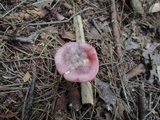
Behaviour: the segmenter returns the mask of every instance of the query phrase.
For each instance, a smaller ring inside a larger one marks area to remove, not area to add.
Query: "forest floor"
[[[0,0],[0,120],[87,120],[160,120],[160,1],[150,0],[121,0],[117,1],[111,0]],[[84,33],[85,41],[96,49],[99,61],[99,71],[95,79],[89,82],[92,89],[90,94],[91,96],[89,102],[82,103],[82,92],[89,92],[81,90],[81,83],[72,83],[68,82],[60,75],[56,69],[54,58],[56,52],[64,43],[71,42],[76,42],[76,36],[74,20],[77,15],[81,16]]]

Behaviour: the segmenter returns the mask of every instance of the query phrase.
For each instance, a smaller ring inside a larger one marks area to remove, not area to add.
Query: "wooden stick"
[[[116,44],[116,51],[119,58],[120,60],[123,56],[122,47],[122,43],[119,32],[119,26],[117,18],[117,14],[116,9],[115,0],[111,0],[111,16],[112,24],[113,34]]]
[[[24,106],[24,111],[21,113],[23,114],[22,117],[24,114],[23,120],[29,120],[29,119],[31,115],[32,106],[34,97],[35,85],[35,83],[37,79],[36,75],[37,77],[37,71],[35,65],[33,65],[32,68],[32,76],[31,87],[30,87],[28,95]]]
[[[86,83],[81,83],[81,92],[82,104],[92,104],[93,106],[93,93],[92,86],[90,82],[84,82]],[[79,42],[85,42],[84,32],[83,27],[82,20],[80,15],[78,15],[74,18],[74,22],[76,33],[76,41]]]

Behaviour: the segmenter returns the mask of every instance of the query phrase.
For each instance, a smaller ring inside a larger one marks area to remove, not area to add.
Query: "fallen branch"
[[[31,86],[29,90],[28,96],[26,100],[24,111],[24,115],[23,120],[29,120],[31,112],[33,99],[34,99],[34,94],[35,84],[37,77],[36,78],[37,74],[36,68],[33,64],[32,69],[32,77]]]
[[[55,24],[58,23],[56,24],[60,23],[64,23],[68,22],[73,19],[73,18],[79,14],[84,12],[90,9],[94,9],[91,7],[87,7],[89,8],[86,8],[72,15],[69,19],[62,21],[54,21],[48,22],[34,23],[29,23],[30,26],[41,25]]]
[[[81,90],[82,104],[89,104],[93,105],[93,95],[92,86],[90,82],[84,82],[86,83],[81,83]],[[74,22],[76,30],[76,41],[79,42],[85,42],[85,40],[83,28],[82,20],[80,15],[79,15],[75,17]]]
[[[122,49],[122,42],[120,38],[119,30],[119,26],[117,18],[116,6],[115,5],[115,0],[111,0],[111,19],[113,31],[113,35],[116,42],[116,51],[119,58],[121,58],[123,56]]]
[[[3,40],[4,40],[8,41],[13,42],[17,41],[27,43],[33,43],[33,39],[39,34],[40,30],[39,30],[35,32],[30,35],[31,36],[26,37],[22,37],[10,36],[1,36]]]
[[[1,18],[5,17],[7,15],[20,6],[26,2],[28,0],[23,0],[23,1],[13,8],[4,14]]]

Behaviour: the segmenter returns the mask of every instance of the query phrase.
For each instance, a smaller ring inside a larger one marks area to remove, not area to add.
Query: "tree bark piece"
[[[81,92],[82,104],[92,104],[93,106],[93,93],[92,86],[90,82],[85,82],[87,83],[81,83]],[[74,18],[74,22],[76,34],[76,41],[79,42],[85,42],[84,32],[83,27],[82,20],[80,15],[78,15]]]

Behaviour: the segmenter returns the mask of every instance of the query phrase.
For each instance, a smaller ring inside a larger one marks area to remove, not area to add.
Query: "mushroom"
[[[87,82],[93,80],[97,74],[99,69],[99,63],[96,51],[92,46],[86,43],[73,42],[69,42],[65,44],[60,48],[59,48],[56,54],[55,55],[55,61],[56,67],[59,73],[63,75],[65,79],[71,82]]]

